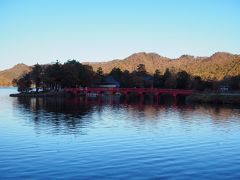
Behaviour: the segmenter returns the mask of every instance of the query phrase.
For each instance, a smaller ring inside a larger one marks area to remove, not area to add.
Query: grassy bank
[[[240,105],[240,94],[228,93],[196,93],[186,98],[186,100],[187,102],[202,103],[222,104],[231,104]]]

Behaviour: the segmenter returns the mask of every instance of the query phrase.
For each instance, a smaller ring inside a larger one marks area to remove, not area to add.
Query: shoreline
[[[188,103],[197,103],[216,104],[225,104],[240,105],[240,93],[206,93],[202,92],[204,93],[195,93],[186,97],[185,102]],[[72,96],[67,93],[60,91],[62,92],[52,92],[28,93],[21,93],[11,94],[8,96],[13,97],[67,97]]]
[[[8,96],[13,97],[65,97],[67,94],[63,92],[42,92],[38,93],[19,93],[11,94]]]

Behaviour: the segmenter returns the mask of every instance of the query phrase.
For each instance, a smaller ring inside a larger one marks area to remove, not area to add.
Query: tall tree
[[[178,72],[176,76],[178,77],[176,77],[177,83],[177,88],[180,89],[186,89],[188,87],[190,79],[190,75],[185,71],[180,71],[182,72]]]
[[[42,66],[37,63],[33,68],[30,75],[33,82],[34,82],[36,90],[36,92],[38,92],[42,82],[43,69]]]
[[[101,67],[98,67],[97,72],[98,75],[102,76],[103,75],[103,71]]]
[[[199,90],[203,90],[204,88],[204,84],[200,76],[194,76],[191,82],[191,89]]]
[[[139,64],[137,67],[137,72],[142,75],[148,74],[147,73],[146,68],[144,64]]]
[[[55,61],[57,62],[51,65],[46,66],[44,70],[43,83],[44,81],[44,87],[47,86],[48,86],[49,89],[58,91],[63,85],[62,83],[64,75],[63,68],[59,61]]]
[[[163,87],[164,83],[163,85],[163,76],[161,76],[159,68],[158,70],[157,68],[153,76],[153,81],[154,87],[158,88]]]
[[[104,80],[104,76],[103,71],[101,67],[100,66],[97,70],[96,75],[98,76],[96,76],[98,80],[98,83],[102,83]]]
[[[111,70],[110,75],[113,76],[116,80],[120,81],[123,73],[120,68],[117,68],[115,67]]]
[[[167,68],[163,76],[164,89],[165,88],[176,88],[176,79],[175,78],[169,69]]]
[[[92,86],[93,84],[98,82],[97,80],[96,73],[94,72],[92,67],[88,65],[82,65],[80,71],[80,82],[81,86],[86,87]]]
[[[63,64],[63,70],[64,76],[62,82],[63,80],[63,86],[66,87],[74,87],[82,85],[80,83],[80,74],[81,64],[75,60],[70,60],[68,61],[67,62]]]
[[[19,93],[20,92],[29,92],[29,91],[31,88],[31,82],[30,73],[26,73],[28,74],[24,74],[21,78],[17,79],[19,80],[15,79],[14,78],[13,83],[17,85]]]

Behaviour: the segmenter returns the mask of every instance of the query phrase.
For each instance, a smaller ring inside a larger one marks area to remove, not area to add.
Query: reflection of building
[[[98,87],[105,88],[116,88],[120,87],[120,83],[111,76],[107,76],[104,80],[104,82],[98,85]]]
[[[221,86],[220,86],[218,90],[220,91],[218,92],[228,92],[229,88],[229,86],[227,85],[223,85]]]

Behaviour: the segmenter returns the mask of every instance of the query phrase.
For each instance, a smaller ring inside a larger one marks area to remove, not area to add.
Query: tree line
[[[37,93],[40,89],[44,91],[58,91],[64,88],[71,87],[96,87],[100,84],[104,82],[107,76],[111,76],[120,83],[120,87],[127,88],[127,87],[131,88],[135,87],[138,88],[142,87],[149,88],[153,87],[156,88],[180,89],[184,89],[207,90],[205,89],[213,90],[218,88],[223,85],[228,85],[230,88],[235,90],[240,89],[240,76],[232,77],[227,77],[222,81],[203,81],[200,76],[192,76],[185,71],[174,72],[167,68],[165,72],[161,72],[157,68],[153,75],[147,72],[144,64],[140,64],[137,66],[135,71],[131,72],[127,71],[128,70],[123,71],[119,68],[113,68],[109,74],[105,74],[100,66],[95,73],[91,66],[83,64],[75,60],[70,60],[62,64],[57,61],[55,63],[46,65],[41,65],[37,64],[33,66],[31,71],[25,74],[18,79],[14,79],[13,82],[18,88],[18,91],[23,92],[28,92],[34,88]]]

